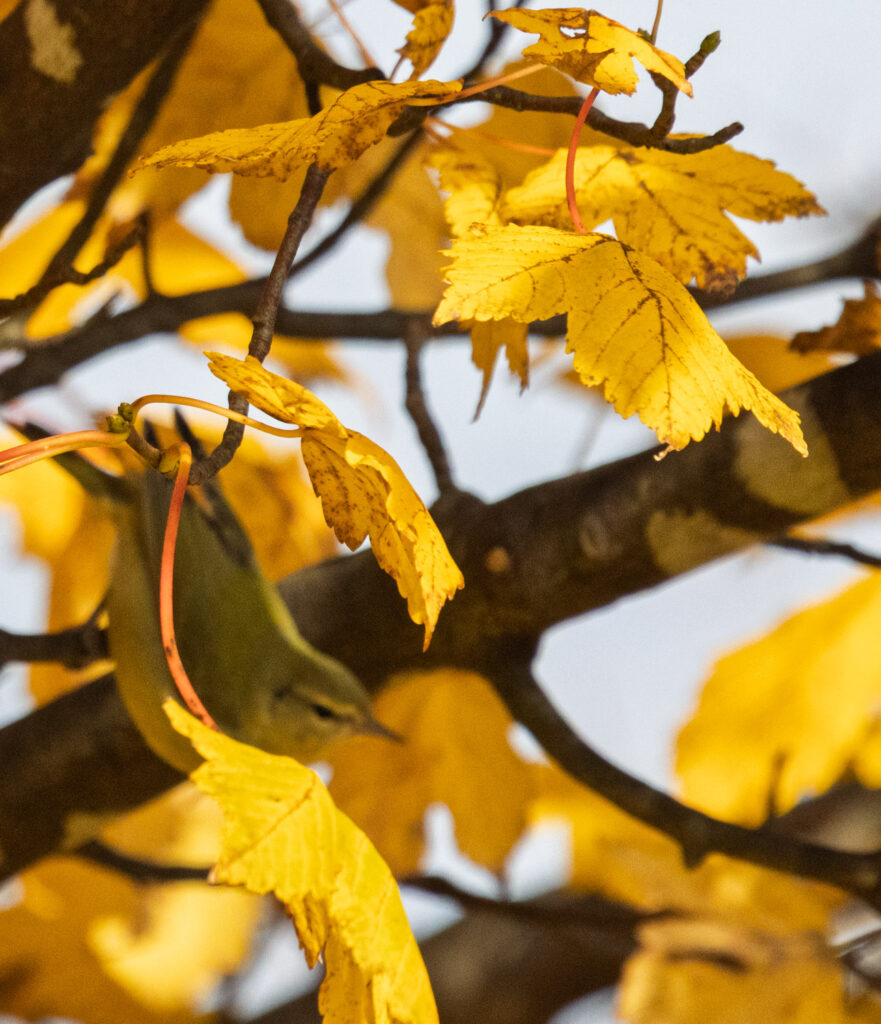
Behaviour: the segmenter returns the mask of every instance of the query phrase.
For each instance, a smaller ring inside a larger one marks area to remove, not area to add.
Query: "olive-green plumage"
[[[173,591],[175,632],[182,662],[200,699],[223,732],[272,753],[286,754],[304,761],[315,759],[332,739],[356,732],[386,732],[371,716],[368,696],[354,675],[340,663],[313,648],[301,636],[276,591],[259,569],[251,545],[234,515],[216,493],[207,513],[190,496],[184,502],[178,535]],[[181,770],[190,771],[199,761],[188,741],[173,731],[161,706],[168,695],[180,700],[167,666],[159,630],[158,587],[162,541],[171,492],[170,482],[150,471],[130,481],[130,500],[120,509],[118,542],[108,599],[110,649],[121,694],[130,714],[155,752]]]

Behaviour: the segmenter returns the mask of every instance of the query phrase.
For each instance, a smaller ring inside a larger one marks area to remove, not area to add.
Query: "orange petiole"
[[[580,234],[586,234],[587,231],[583,224],[577,204],[574,182],[574,168],[580,134],[587,117],[600,90],[594,87],[584,101],[577,115],[570,140],[567,156],[565,179],[567,202],[571,218],[576,231]]]
[[[189,709],[208,727],[217,730],[217,725],[202,703],[191,682],[182,663],[176,641],[173,617],[173,587],[175,551],[180,518],[192,461],[190,446],[182,442],[166,452],[166,457],[177,453],[178,465],[164,535],[161,561],[159,591],[159,613],[161,637],[169,670],[180,694]]]

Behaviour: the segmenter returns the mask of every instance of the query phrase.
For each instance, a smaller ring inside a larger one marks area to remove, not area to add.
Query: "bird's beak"
[[[405,738],[398,733],[390,729],[374,718],[370,715],[361,725],[358,730],[358,734],[380,736],[401,744],[405,743]]]

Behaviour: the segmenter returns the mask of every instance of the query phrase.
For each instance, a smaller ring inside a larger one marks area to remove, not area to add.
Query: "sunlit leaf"
[[[533,770],[514,753],[507,738],[512,719],[486,680],[469,672],[447,669],[392,678],[373,704],[377,717],[404,738],[403,744],[388,745],[353,736],[329,756],[334,770],[330,791],[339,806],[365,830],[397,876],[417,872],[426,847],[425,812],[434,803],[446,804],[452,813],[459,849],[477,863],[498,872],[525,827],[528,801],[533,791]]]
[[[721,423],[725,411],[751,410],[763,425],[785,437],[802,455],[806,453],[797,414],[768,392],[729,352],[693,299],[671,275],[651,259],[601,234],[575,235],[546,227],[486,227],[482,236],[457,240],[450,253],[453,262],[446,275],[450,285],[434,319],[439,324],[454,319],[500,320],[508,317],[526,323],[568,312],[567,350],[573,352],[575,368],[586,385],[604,384],[606,397],[625,418],[635,412],[670,448],[679,449]]]
[[[694,278],[700,288],[727,290],[746,274],[746,257],[758,257],[758,250],[725,213],[760,221],[779,221],[785,217],[824,213],[812,194],[791,176],[776,169],[773,163],[722,145],[697,154],[677,154],[654,149],[612,144],[595,132],[596,143],[577,150],[574,173],[575,194],[583,224],[588,230],[612,218],[618,239],[653,257],[685,284]],[[565,185],[566,150],[561,148],[549,162],[529,175],[521,186],[508,191],[502,205],[502,216],[509,221],[569,228],[571,224]]]
[[[344,427],[328,408],[303,387],[267,371],[251,356],[242,361],[215,353],[209,353],[211,371],[263,411],[276,418],[302,427],[301,450],[315,490],[321,499],[325,517],[339,539],[354,551],[369,536],[378,564],[395,579],[413,621],[424,626],[427,647],[442,606],[465,582],[430,514],[393,459],[369,439]]]
[[[613,94],[635,92],[638,80],[633,64],[634,57],[649,71],[658,74],[672,82],[680,90],[690,96],[693,90],[684,76],[684,66],[678,59],[654,46],[638,33],[592,10],[570,9],[517,10],[493,11],[492,16],[523,32],[540,34],[542,40],[522,50],[524,57],[537,59],[548,64],[580,81]]]
[[[243,129],[232,129],[178,142],[140,160],[136,168],[175,166],[196,167],[210,171],[262,176],[271,175],[283,180],[297,167],[311,162],[329,171],[354,161],[366,150],[380,141],[391,124],[400,116],[409,100],[429,97],[438,98],[462,89],[459,82],[445,83],[432,81],[395,84],[379,81],[357,85],[340,94],[334,102],[313,117]]]
[[[687,801],[717,816],[751,825],[761,824],[771,809],[783,813],[809,794],[822,793],[842,777],[859,751],[869,726],[874,722],[881,697],[881,671],[877,656],[877,638],[881,616],[881,577],[876,574],[822,603],[795,614],[767,636],[719,660],[703,689],[697,710],[678,738],[676,767]]]
[[[799,332],[792,340],[792,348],[799,352],[830,351],[845,352],[860,356],[876,351],[881,347],[881,292],[875,282],[866,280],[864,284],[865,293],[863,298],[845,300],[840,317],[835,324],[816,331]]]
[[[205,761],[192,776],[197,786],[220,804],[225,820],[221,854],[212,872],[213,881],[242,886],[259,893],[273,892],[287,907],[310,967],[322,956],[327,967],[318,1002],[326,1024],[353,1024],[387,1020],[388,1024],[435,1024],[437,1013],[424,965],[408,924],[393,877],[369,840],[335,807],[319,778],[310,770],[288,758],[269,755],[208,729],[170,700],[165,705],[174,727],[191,739]]]

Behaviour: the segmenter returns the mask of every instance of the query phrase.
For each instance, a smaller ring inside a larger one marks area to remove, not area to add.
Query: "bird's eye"
[[[323,720],[328,720],[335,717],[333,710],[325,705],[316,702],[311,704],[311,708],[317,717]]]

